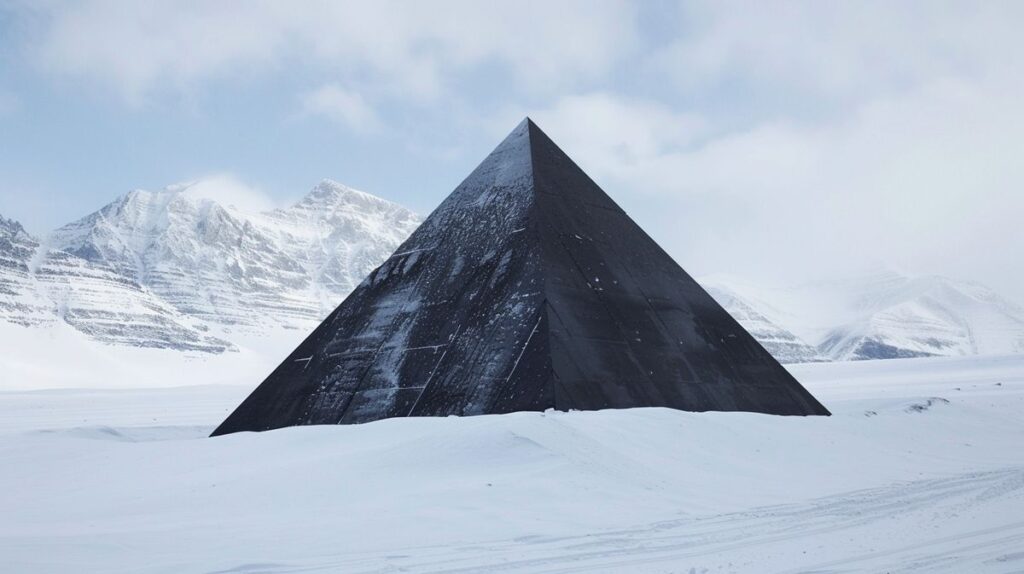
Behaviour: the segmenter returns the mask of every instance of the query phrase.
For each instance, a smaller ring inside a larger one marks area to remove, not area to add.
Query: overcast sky
[[[211,176],[229,200],[253,207],[287,204],[323,178],[334,179],[428,213],[522,118],[529,115],[692,274],[724,273],[772,283],[832,276],[877,265],[978,280],[1021,302],[1024,294],[1024,2],[569,2],[284,2],[0,1],[0,212],[39,233],[84,215],[132,188],[158,189],[172,183]]]

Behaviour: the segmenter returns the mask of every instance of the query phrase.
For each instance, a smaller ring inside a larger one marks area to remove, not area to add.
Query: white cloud
[[[1024,75],[1024,36],[1019,33],[1024,4],[1017,2],[686,2],[667,12],[662,4],[587,1],[496,3],[456,0],[441,3],[254,0],[244,3],[85,0],[33,9],[45,14],[25,52],[54,77],[102,85],[131,102],[218,87],[218,82],[266,77],[300,68],[316,80],[297,100],[302,112],[328,118],[359,134],[401,124],[403,149],[392,149],[381,165],[410,150],[455,156],[477,143],[481,126],[497,139],[518,122],[525,110],[616,197],[651,224],[653,234],[695,272],[798,270],[813,272],[879,260],[914,270],[936,271],[1010,285],[1024,295],[1024,269],[1010,252],[1024,240],[1016,220],[1021,212]]]
[[[1018,27],[1024,16],[1024,4],[1016,2],[911,1],[899,2],[833,2],[791,1],[760,3],[715,0],[683,3],[680,26],[687,30],[651,58],[655,69],[664,73],[685,91],[739,83],[743,89],[755,89],[754,97],[777,91],[852,101],[915,86],[939,77],[987,75],[1007,67],[1019,67],[1021,41]]]
[[[615,172],[622,170],[631,171],[635,165],[668,149],[687,148],[707,135],[709,127],[706,121],[698,115],[676,111],[666,106],[645,100],[617,97],[604,91],[563,97],[557,100],[552,107],[541,109],[532,114],[534,120],[547,132],[558,135],[560,141],[588,158],[602,171]],[[497,131],[513,125],[514,112],[504,113]]]
[[[607,91],[559,98],[532,115],[594,177],[650,225],[653,235],[695,273],[726,272],[808,278],[881,262],[908,269],[980,279],[1024,301],[1024,267],[1016,264],[1016,246],[1023,245],[1024,181],[1024,112],[1018,103],[1024,99],[1024,39],[1017,31],[1023,5],[990,3],[776,3],[768,5],[713,2],[684,5],[684,32],[650,55],[645,81],[667,81],[686,104],[669,103],[671,96],[643,102]]]
[[[563,2],[484,3],[466,0],[431,3],[386,1],[368,3],[321,0],[286,2],[256,0],[242,4],[194,1],[144,1],[127,3],[110,0],[89,0],[82,2],[49,4],[31,52],[46,69],[56,74],[95,80],[135,103],[164,90],[191,90],[211,78],[249,76],[291,65],[317,65],[340,79],[359,80],[394,97],[430,99],[442,95],[451,76],[491,62],[506,66],[527,89],[552,90],[575,79],[598,76],[623,57],[622,49],[632,43],[635,30],[633,10],[627,3],[574,0]]]
[[[534,115],[541,126],[612,194],[640,211],[638,215],[659,226],[651,232],[696,272],[800,273],[805,278],[887,261],[917,271],[990,278],[1001,287],[1019,289],[1024,283],[1024,268],[1008,269],[1016,247],[1024,244],[1024,228],[1018,222],[1024,210],[1024,167],[1018,159],[1024,156],[1024,112],[1018,104],[1022,89],[1010,79],[989,84],[942,80],[903,94],[864,103],[848,116],[811,124],[788,121],[767,122],[731,133],[704,135],[701,121],[661,106],[620,100],[604,94],[566,98]]]
[[[240,210],[248,212],[259,212],[273,209],[279,206],[269,194],[258,188],[245,183],[232,174],[221,173],[208,175],[197,179],[190,183],[182,185],[186,188],[184,193],[190,197],[214,200],[222,205],[235,207]]]
[[[349,91],[335,84],[329,84],[302,95],[302,109],[305,114],[322,116],[343,126],[359,132],[369,132],[376,131],[380,126],[380,120],[375,111],[360,94]]]

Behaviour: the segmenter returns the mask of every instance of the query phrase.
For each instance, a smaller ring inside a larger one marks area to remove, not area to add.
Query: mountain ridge
[[[247,212],[208,198],[189,195],[190,184],[172,185],[158,191],[132,190],[97,210],[36,240],[16,222],[4,218],[0,254],[3,276],[0,280],[0,317],[28,326],[63,321],[105,343],[217,353],[234,349],[228,337],[233,330],[304,329],[336,305],[365,275],[393,250],[420,221],[416,214],[398,205],[329,180],[323,180],[294,205],[258,212]]]
[[[789,332],[828,360],[855,360],[941,356],[990,355],[1024,352],[1024,308],[1001,296],[982,284],[935,275],[912,275],[889,270],[877,270],[864,275],[835,280],[814,281],[790,287],[759,288],[723,277],[703,278],[714,292],[727,293],[719,302],[733,313],[742,313],[742,306],[754,307],[774,328]],[[758,326],[740,319],[747,329]]]
[[[64,323],[98,341],[109,344],[213,354],[235,351],[243,334],[247,341],[275,330],[306,332],[341,302],[369,271],[387,258],[421,221],[420,216],[394,203],[325,178],[291,205],[261,210],[244,210],[195,191],[204,181],[175,184],[156,191],[130,190],[94,212],[38,237],[14,220],[0,214],[0,320],[28,328]],[[726,276],[700,277],[700,284],[770,352],[783,363],[1024,352],[1024,308],[979,283],[932,275],[912,275],[879,268],[868,273],[769,289]]]

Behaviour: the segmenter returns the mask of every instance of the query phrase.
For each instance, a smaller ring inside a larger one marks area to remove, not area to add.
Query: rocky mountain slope
[[[764,288],[729,279],[709,278],[704,281],[713,296],[750,330],[771,350],[777,339],[788,340],[786,333],[816,350],[825,360],[854,360],[940,356],[991,355],[1024,352],[1024,308],[1002,297],[983,285],[937,276],[916,276],[885,270],[837,280],[822,281],[784,288]]]
[[[710,295],[721,305],[771,354],[781,363],[808,363],[828,360],[818,349],[803,340],[790,331],[769,319],[750,303],[723,285],[705,286]]]
[[[36,295],[35,282],[30,266],[35,255],[39,248],[39,242],[33,237],[16,221],[0,216],[0,319],[9,322],[24,326],[35,325],[52,317],[51,308]]]
[[[397,205],[325,179],[294,206],[260,213],[247,213],[190,193],[188,184],[153,192],[136,189],[92,214],[60,228],[42,240],[31,237],[16,222],[0,219],[0,317],[28,327],[60,320],[99,341],[113,344],[218,353],[232,348],[231,334],[244,329],[251,333],[275,329],[308,329],[336,306],[364,275],[386,258],[420,221],[417,215]]]
[[[910,277],[893,274],[864,280],[862,292],[851,299],[851,305],[859,311],[854,319],[831,330],[818,346],[822,351],[835,360],[845,360],[934,356],[988,355],[1024,352],[1024,309],[1000,296],[984,285],[934,276]]]

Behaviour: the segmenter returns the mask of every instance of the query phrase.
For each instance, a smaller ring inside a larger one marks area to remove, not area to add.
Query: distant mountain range
[[[720,303],[771,352],[783,362],[833,361],[943,356],[1007,354],[1024,352],[1024,308],[1002,297],[983,285],[936,276],[913,276],[885,270],[859,276],[809,283],[787,288],[766,288],[723,277],[705,277],[701,282]]]
[[[285,330],[307,332],[336,307],[366,274],[386,259],[422,220],[417,214],[385,200],[326,179],[291,207],[250,213],[191,192],[193,185],[176,185],[157,192],[132,190],[96,212],[41,237],[31,235],[17,222],[0,216],[0,321],[22,327],[25,338],[55,325],[67,325],[92,340],[112,346],[163,349],[213,355],[236,350],[238,341]],[[855,277],[782,288],[764,288],[728,277],[700,277],[701,284],[780,361],[787,363],[1024,352],[1024,309],[981,285],[934,276],[911,276],[884,271]]]
[[[420,218],[406,208],[326,179],[292,207],[251,214],[190,193],[190,185],[172,186],[158,192],[135,190],[85,217],[40,238],[33,237],[16,221],[0,218],[0,319],[30,328],[61,321],[94,339],[109,344],[217,353],[233,349],[232,333],[288,329],[306,330],[323,318],[374,268],[387,257],[419,224]]]

